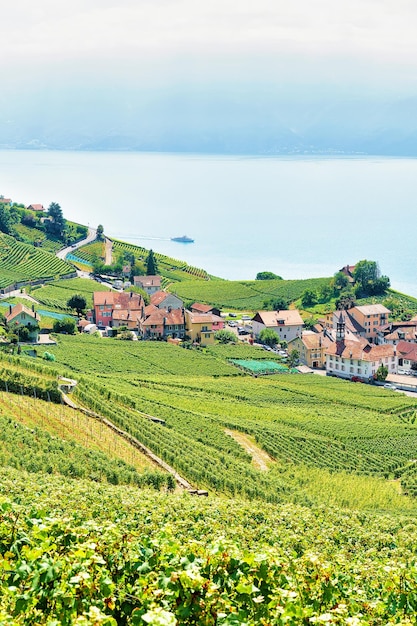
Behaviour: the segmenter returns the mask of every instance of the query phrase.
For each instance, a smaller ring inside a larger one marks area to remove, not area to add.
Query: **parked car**
[[[396,390],[396,386],[393,384],[389,383],[385,383],[384,386],[385,390],[386,389]]]
[[[228,321],[228,325],[231,327],[236,327],[237,325],[237,323],[233,321]]]

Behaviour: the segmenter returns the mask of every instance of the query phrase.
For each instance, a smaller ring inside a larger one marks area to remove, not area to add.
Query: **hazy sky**
[[[281,80],[316,82],[341,82],[341,78],[361,84],[403,83],[405,90],[415,87],[417,79],[417,3],[413,0],[118,0],[73,0],[66,2],[51,0],[14,0],[1,3],[0,16],[2,31],[0,42],[0,65],[3,81],[37,80],[44,75],[67,76],[69,80],[81,80],[86,76],[96,80],[117,75],[121,81],[136,76],[152,81],[207,80],[212,76],[219,80],[259,80],[270,82]]]

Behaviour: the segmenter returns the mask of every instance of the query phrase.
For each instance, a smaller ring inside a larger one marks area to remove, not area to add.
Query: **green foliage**
[[[307,289],[302,293],[301,298],[301,305],[305,308],[313,306],[318,303],[317,302],[317,294],[313,291],[311,289]]]
[[[356,290],[357,296],[362,297],[368,295],[377,295],[384,294],[390,286],[390,279],[386,276],[381,276],[378,265],[375,261],[361,260],[356,265],[353,275],[357,285]]]
[[[259,337],[260,341],[264,344],[268,346],[272,347],[276,346],[279,340],[279,337],[275,331],[269,328],[265,328],[260,332]]]
[[[279,311],[282,310],[287,310],[289,305],[290,304],[288,300],[282,296],[278,296],[269,300],[264,301],[264,308],[267,310]]]
[[[104,239],[104,229],[103,225],[99,224],[97,227],[96,232],[96,236],[98,241],[103,241]]]
[[[378,368],[376,372],[375,378],[379,381],[383,381],[387,378],[388,372],[388,368],[383,364],[381,364]]]
[[[14,221],[11,214],[10,207],[6,204],[0,201],[0,231],[7,234],[13,234],[13,225]]]
[[[80,315],[85,311],[87,304],[86,299],[83,295],[79,294],[74,294],[68,299],[67,304],[68,308],[76,310],[77,314]]]
[[[58,319],[54,321],[53,326],[53,333],[62,333],[72,335],[76,334],[76,323],[74,319],[69,317],[62,319]]]
[[[66,224],[66,220],[64,219],[62,210],[59,204],[55,202],[53,202],[49,205],[47,214],[50,219],[46,224],[47,231],[56,237],[63,240]]]
[[[294,349],[289,353],[288,358],[287,365],[291,368],[299,364],[299,362],[300,354],[298,350]]]
[[[224,344],[230,343],[232,342],[236,342],[237,338],[235,334],[233,332],[226,329],[218,330],[215,334],[215,338],[219,343]]]
[[[283,278],[269,271],[265,271],[261,272],[258,272],[256,276],[256,280],[272,280],[276,279],[281,280]]]
[[[150,249],[146,261],[146,273],[148,276],[157,275],[158,273],[158,267],[156,259],[152,249]]]

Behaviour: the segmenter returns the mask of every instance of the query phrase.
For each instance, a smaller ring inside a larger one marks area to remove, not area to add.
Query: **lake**
[[[417,222],[415,208],[417,193],[417,159],[366,157],[337,158],[323,157],[240,157],[181,154],[2,150],[0,154],[0,193],[24,204],[59,202],[67,219],[95,226],[103,224],[106,234],[147,247],[203,268],[215,275],[231,279],[254,279],[258,271],[270,270],[286,278],[330,276],[343,266],[363,259],[378,260],[382,273],[389,275],[393,287],[417,297],[415,226]],[[196,240],[192,245],[172,242],[170,238],[186,234]]]

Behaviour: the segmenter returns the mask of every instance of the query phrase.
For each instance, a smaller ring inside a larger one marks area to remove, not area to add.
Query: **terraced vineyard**
[[[189,281],[183,281],[172,285],[168,288],[184,300],[193,300],[218,306],[220,308],[230,308],[238,310],[248,310],[252,311],[265,308],[264,302],[280,295],[291,302],[299,298],[306,289],[316,290],[328,282],[329,278],[316,278],[318,279],[295,280],[238,281],[211,280],[203,282]]]
[[[75,278],[59,281],[53,281],[41,287],[31,290],[31,295],[41,304],[49,309],[65,312],[71,312],[67,306],[68,299],[74,294],[80,294],[85,297],[87,304],[87,308],[91,308],[93,303],[93,293],[96,291],[109,291],[109,288],[93,280],[81,278]]]
[[[71,273],[75,270],[71,265],[50,253],[39,248],[35,248],[26,244],[18,242],[13,237],[0,233],[0,289],[15,283],[30,281],[40,278],[57,277]]]
[[[0,624],[81,624],[86,626],[126,624],[233,626],[324,624],[414,624],[417,607],[415,591],[417,530],[416,517],[417,401],[389,390],[319,376],[281,375],[259,380],[239,373],[226,361],[238,346],[219,346],[206,351],[187,350],[161,342],[123,342],[86,336],[61,337],[53,350],[57,361],[50,363],[29,356],[13,357],[0,353],[0,448]],[[199,488],[208,488],[208,499],[168,492],[173,485],[160,473],[143,467],[125,444],[119,447],[103,437],[104,424],[61,406],[56,389],[58,373],[79,380],[73,396],[80,405],[88,407],[138,439]],[[273,458],[262,473],[253,463],[252,454],[230,435],[244,433]],[[239,356],[251,359],[261,351],[247,346]]]
[[[85,405],[104,415],[142,441],[197,486],[274,502],[293,496],[298,488],[284,479],[289,466],[349,474],[373,476],[388,479],[408,477],[403,488],[411,490],[414,461],[417,457],[417,402],[405,396],[377,387],[358,385],[337,379],[295,375],[278,375],[266,380],[249,378],[227,363],[228,353],[222,357],[220,348],[205,352],[190,351],[166,344],[143,342],[130,344],[81,336],[63,339],[54,351],[56,358],[54,366],[77,372],[76,378],[94,367],[94,376],[82,376],[77,395]],[[251,466],[251,460],[226,433],[226,429],[244,432],[253,437],[278,463],[281,472],[270,472],[261,477]],[[167,423],[163,429],[141,417],[143,413],[153,415]]]

